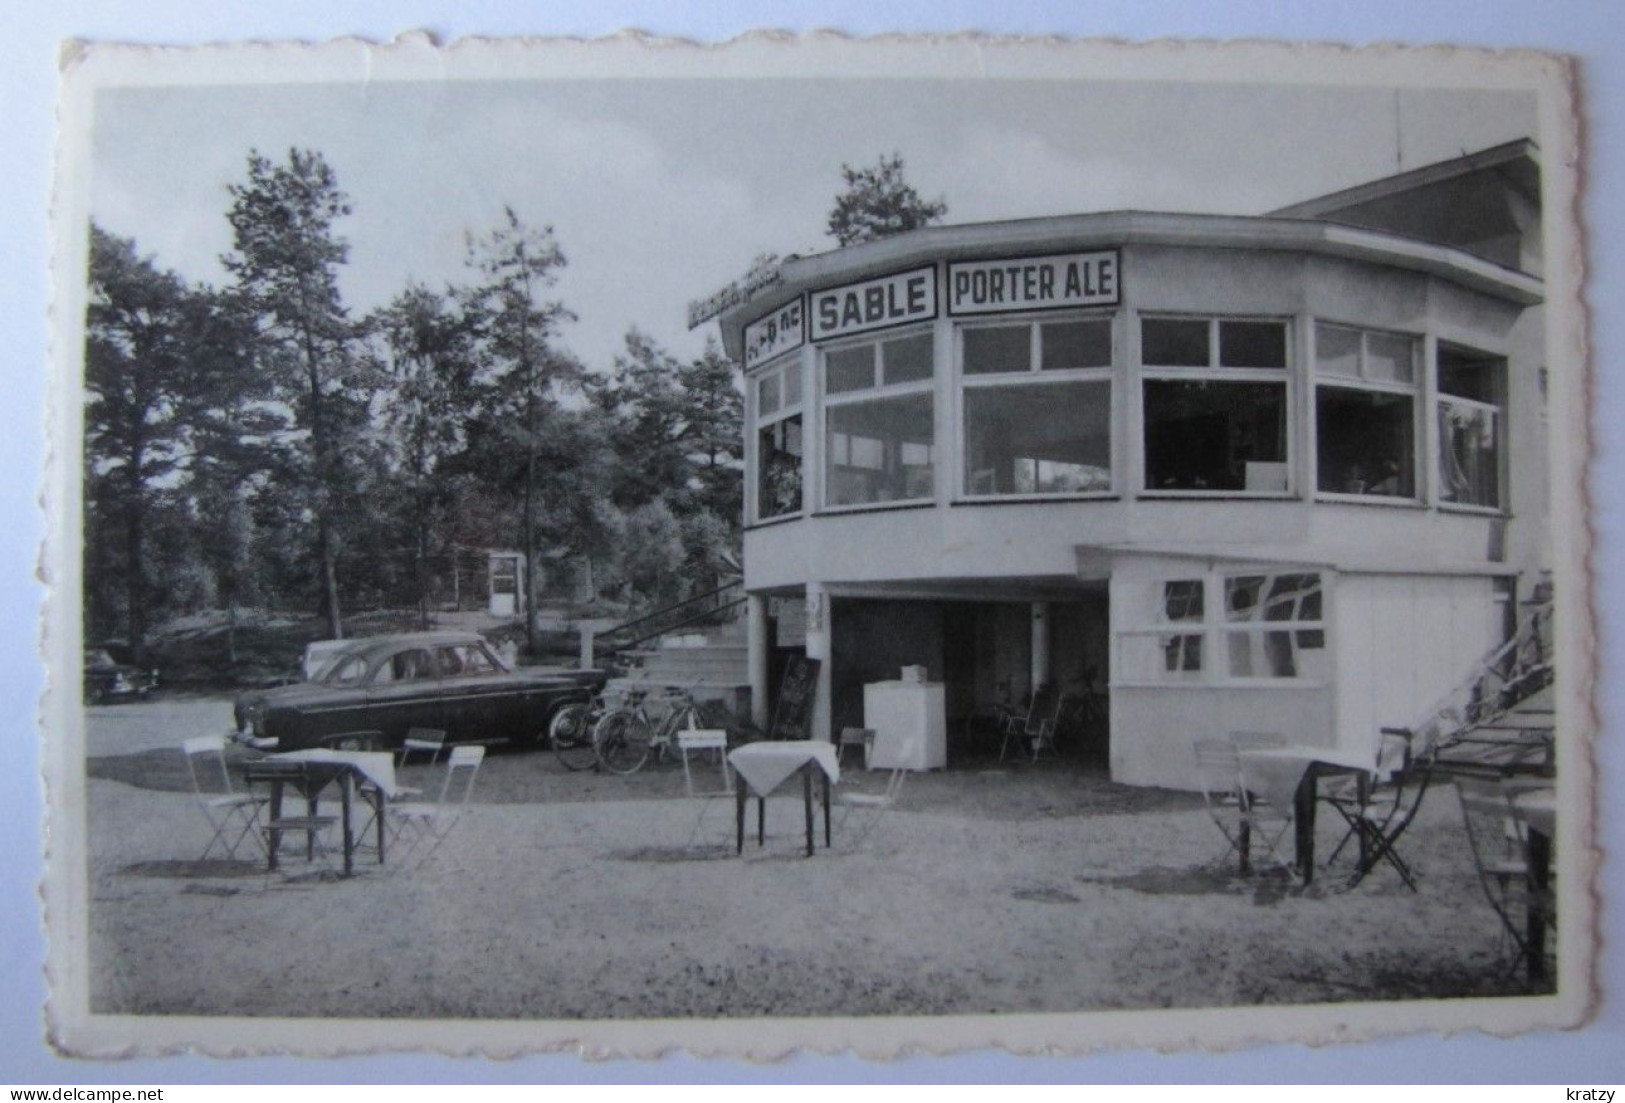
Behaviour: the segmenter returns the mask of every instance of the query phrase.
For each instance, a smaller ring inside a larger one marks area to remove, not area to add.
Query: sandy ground
[[[767,844],[734,856],[732,801],[683,798],[680,770],[656,767],[630,779],[566,773],[548,753],[500,753],[487,758],[473,809],[430,862],[363,863],[348,881],[297,859],[272,876],[257,862],[196,862],[209,830],[185,788],[180,739],[222,730],[230,703],[216,698],[89,710],[92,1008],[98,1012],[265,1015],[590,1018],[665,1016],[928,1014],[1169,1007],[1522,993],[1496,918],[1480,894],[1453,792],[1433,795],[1403,847],[1423,881],[1414,895],[1387,869],[1348,892],[1341,867],[1304,889],[1278,873],[1239,878],[1198,798],[1114,786],[1068,763],[912,777],[899,806],[858,843],[861,810],[837,829],[834,848],[806,859],[800,799],[770,801]],[[849,770],[839,789],[876,791],[882,778]],[[1330,814],[1321,817],[1322,855],[1339,837]]]

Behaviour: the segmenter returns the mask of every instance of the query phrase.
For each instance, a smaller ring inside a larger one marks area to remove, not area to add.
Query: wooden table
[[[814,811],[812,791],[814,770],[822,776],[822,798],[825,846],[832,844],[830,801],[831,784],[839,779],[839,764],[835,745],[818,741],[785,741],[748,744],[729,753],[728,761],[738,777],[736,789],[736,854],[743,851],[747,798],[753,792],[758,800],[758,844],[765,845],[765,799],[791,777],[799,773],[801,777],[805,812],[807,856],[815,853]]]
[[[1306,885],[1313,878],[1318,785],[1322,778],[1353,776],[1356,781],[1359,801],[1363,806],[1369,798],[1369,788],[1375,768],[1373,756],[1324,747],[1290,745],[1282,747],[1244,749],[1239,752],[1246,777],[1249,764],[1255,767],[1250,783],[1262,779],[1262,796],[1280,806],[1290,803],[1293,810],[1295,870]],[[1370,860],[1370,839],[1362,830],[1358,837],[1362,870]],[[1245,872],[1248,862],[1249,834],[1244,831],[1241,837],[1241,860]]]
[[[314,812],[320,792],[335,781],[339,782],[344,876],[353,876],[354,834],[352,824],[352,810],[359,783],[369,783],[360,790],[373,808],[376,828],[376,846],[379,864],[384,864],[386,856],[385,810],[389,798],[396,790],[393,756],[386,752],[351,752],[322,749],[288,752],[274,757],[279,761],[301,763],[306,781],[300,787],[310,809]],[[273,823],[280,818],[284,784],[283,780],[272,780],[269,814]],[[268,862],[271,871],[277,868],[280,833],[273,831],[268,841]]]

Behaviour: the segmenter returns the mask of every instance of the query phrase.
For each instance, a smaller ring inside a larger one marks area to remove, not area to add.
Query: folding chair
[[[862,843],[874,830],[887,813],[898,803],[909,769],[898,767],[889,771],[884,791],[877,793],[843,791],[836,794],[836,800],[844,809],[836,828],[837,832],[844,832],[844,825],[855,810],[861,809],[865,810],[865,823],[851,842],[854,847]],[[913,741],[908,741],[900,750],[902,760],[911,760],[918,753]]]
[[[1512,804],[1510,792],[1502,782],[1458,777],[1454,782],[1459,794],[1464,820],[1481,886],[1485,896],[1500,920],[1503,930],[1502,953],[1509,943],[1517,953],[1508,971],[1516,968],[1519,961],[1528,962],[1530,949],[1526,927],[1520,925],[1520,920],[1526,920],[1531,902],[1526,838]]]
[[[1370,845],[1375,840],[1381,825],[1396,820],[1398,813],[1396,806],[1401,797],[1402,786],[1396,783],[1405,769],[1409,752],[1409,741],[1396,730],[1381,733],[1373,774],[1376,783],[1362,787],[1358,779],[1350,777],[1336,779],[1319,798],[1340,814],[1348,828],[1328,858],[1327,865],[1334,863],[1347,844],[1364,836]],[[1410,868],[1391,847],[1384,851],[1384,857],[1415,891]]]
[[[846,749],[850,746],[860,748],[863,764],[866,769],[876,734],[873,729],[850,727],[846,727],[840,734],[837,747],[837,763],[844,766]]]
[[[1258,852],[1276,862],[1275,854],[1290,822],[1290,813],[1279,810],[1255,794],[1249,793],[1244,783],[1242,761],[1236,744],[1230,737],[1197,740],[1194,746],[1198,782],[1208,814],[1227,842],[1229,851],[1239,855],[1241,873],[1250,873],[1253,856]]]
[[[428,846],[418,861],[419,867],[428,863],[466,813],[485,753],[483,745],[455,746],[451,751],[438,796],[433,803],[406,803],[394,811],[394,818],[398,826],[397,838],[404,844],[400,852],[404,859],[421,847]]]
[[[218,843],[227,858],[235,858],[237,849],[245,839],[252,838],[264,854],[263,843],[258,834],[260,811],[266,800],[252,793],[237,791],[233,784],[226,764],[224,752],[226,740],[224,736],[207,736],[186,740],[182,746],[195,795],[213,833],[199,861],[207,860]]]
[[[1413,821],[1430,786],[1435,762],[1432,747],[1418,755],[1407,736],[1396,729],[1383,734],[1397,736],[1404,745],[1392,744],[1386,752],[1391,763],[1394,753],[1400,756],[1401,764],[1390,776],[1380,781],[1368,806],[1357,812],[1350,824],[1357,838],[1363,835],[1366,841],[1366,854],[1349,881],[1350,887],[1357,885],[1380,863],[1385,862],[1394,869],[1413,892],[1417,891],[1414,870],[1397,851],[1397,845]],[[1334,803],[1334,807],[1348,819],[1347,809]]]
[[[276,869],[281,841],[284,835],[304,833],[306,841],[306,861],[314,861],[319,855],[325,861],[329,852],[324,839],[325,832],[339,821],[337,816],[318,814],[317,802],[312,793],[312,783],[305,763],[267,759],[244,764],[244,778],[250,785],[260,783],[292,789],[305,803],[304,815],[290,814],[280,809],[271,809],[267,820],[260,825],[270,870]]]
[[[1053,754],[1055,728],[1060,709],[1061,697],[1057,686],[1043,685],[1034,693],[1025,716],[1013,715],[1006,721],[1000,755],[1000,762],[1005,760],[1013,738],[1019,744],[1024,741],[1031,747],[1033,760],[1036,761],[1042,750],[1048,748]]]
[[[691,727],[677,733],[678,750],[682,761],[686,795],[691,799],[698,799],[701,803],[685,843],[692,846],[714,799],[733,796],[735,781],[727,759],[728,745],[728,733],[726,729],[702,729]],[[713,751],[718,758],[721,775],[720,787],[697,789],[690,759],[691,755],[703,755]]]
[[[427,764],[432,765],[438,761],[444,749],[446,738],[446,732],[440,729],[414,728],[409,729],[401,747],[396,752],[396,765],[401,768],[409,765],[413,754],[427,755]]]

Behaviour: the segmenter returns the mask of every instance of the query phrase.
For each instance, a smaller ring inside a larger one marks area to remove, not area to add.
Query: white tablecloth
[[[1246,788],[1277,808],[1288,809],[1292,807],[1298,787],[1310,767],[1317,763],[1368,773],[1375,773],[1375,761],[1373,755],[1306,745],[1291,745],[1282,747],[1244,749],[1239,752],[1242,775]]]
[[[758,742],[737,748],[729,754],[728,761],[739,776],[758,797],[766,797],[809,762],[816,763],[832,784],[839,781],[840,770],[835,746],[821,741],[785,741],[781,742]]]
[[[326,763],[345,763],[351,765],[365,780],[379,789],[388,797],[393,797],[397,791],[393,754],[386,752],[343,751],[321,748],[284,753],[276,756],[278,760]]]

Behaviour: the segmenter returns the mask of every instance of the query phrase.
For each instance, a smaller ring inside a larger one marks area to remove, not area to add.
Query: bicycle
[[[582,771],[597,766],[598,758],[593,743],[594,729],[606,710],[605,702],[600,695],[589,701],[572,703],[558,710],[550,721],[547,734],[556,758],[569,771]]]
[[[668,751],[676,752],[680,730],[701,727],[698,710],[689,690],[668,689],[661,695],[671,706],[655,719],[644,707],[650,690],[629,690],[624,704],[605,713],[593,727],[591,743],[600,765],[609,772],[628,775],[640,770],[652,753],[663,759]]]

